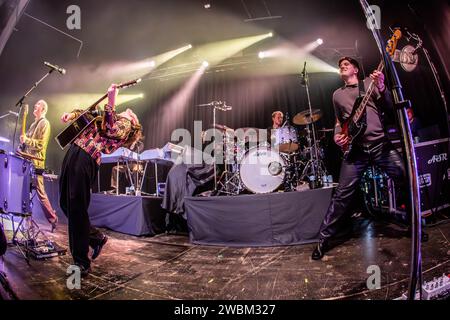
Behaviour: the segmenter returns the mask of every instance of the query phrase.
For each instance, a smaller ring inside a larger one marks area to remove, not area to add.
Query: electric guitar
[[[28,104],[24,104],[23,107],[22,125],[21,128],[21,135],[26,136],[26,123],[29,110],[29,108]],[[19,146],[19,150],[22,151],[24,151],[26,146],[25,147],[25,143],[23,143]]]
[[[353,106],[352,112],[348,118],[342,123],[342,133],[348,137],[348,142],[341,147],[343,152],[343,158],[347,160],[348,154],[349,155],[352,148],[352,144],[360,135],[364,133],[367,127],[366,118],[366,107],[369,100],[376,86],[373,80],[369,83],[369,86],[365,95],[357,98]],[[402,35],[400,30],[396,30],[387,44],[386,50],[392,57],[395,52],[397,45],[398,40],[400,39]],[[383,61],[381,61],[377,68],[377,71],[382,71],[384,67]]]
[[[107,94],[105,94],[93,104],[88,108],[84,111],[75,119],[62,131],[55,137],[56,141],[62,149],[74,141],[88,126],[99,118],[99,116],[93,112],[99,103],[107,97]],[[141,79],[137,79],[118,85],[117,88],[120,89],[130,87],[135,85],[141,81]]]
[[[36,160],[41,161],[44,160],[40,157],[35,156],[25,152],[26,148],[26,147],[25,143],[21,143],[16,150],[16,154],[26,159],[31,160]],[[29,112],[29,108],[28,104],[24,104],[21,132],[21,135],[26,136],[26,125],[27,117]]]

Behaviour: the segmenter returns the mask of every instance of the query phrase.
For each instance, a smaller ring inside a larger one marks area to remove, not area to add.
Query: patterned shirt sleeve
[[[104,130],[105,135],[109,138],[120,140],[125,140],[131,131],[131,123],[128,119],[122,118],[118,118],[114,109],[110,106],[106,104],[105,109],[104,117],[105,131]]]

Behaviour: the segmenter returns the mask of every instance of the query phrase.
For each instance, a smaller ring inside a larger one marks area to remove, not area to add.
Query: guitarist
[[[333,101],[336,117],[334,140],[338,146],[343,147],[349,142],[349,137],[342,130],[341,124],[350,117],[357,97],[364,95],[372,80],[375,86],[371,96],[366,104],[365,119],[368,127],[352,143],[352,148],[348,156],[344,158],[341,166],[339,184],[334,193],[326,215],[320,228],[320,239],[312,254],[312,260],[320,260],[326,251],[330,249],[329,241],[339,230],[345,216],[349,214],[349,206],[358,187],[363,172],[372,164],[377,165],[399,184],[406,174],[401,156],[388,141],[385,135],[381,116],[384,108],[392,107],[391,98],[384,83],[384,74],[379,71],[374,71],[369,78],[360,81],[358,76],[360,68],[357,61],[350,57],[342,57],[338,63],[341,80],[346,84],[334,92]]]
[[[105,106],[103,115],[96,121],[92,123],[74,140],[64,158],[61,171],[60,182],[60,205],[68,220],[69,246],[75,264],[79,266],[82,276],[86,276],[90,271],[91,260],[96,260],[107,240],[107,236],[91,225],[88,214],[88,209],[90,201],[90,192],[91,186],[95,181],[101,158],[101,153],[112,153],[120,147],[132,148],[142,137],[142,133],[138,118],[130,108],[120,114],[116,114],[115,105],[118,89],[114,83],[108,88],[108,102]],[[64,123],[75,119],[82,113],[81,109],[68,113],[64,113],[61,118]],[[89,246],[93,249],[92,256],[88,258]]]
[[[46,151],[50,136],[50,124],[46,117],[46,115],[48,108],[47,102],[43,100],[39,100],[34,106],[33,114],[35,119],[25,134],[20,136],[20,142],[24,147],[24,152],[37,158],[31,160],[36,170],[36,192],[43,211],[52,228],[52,233],[56,227],[58,220],[56,213],[51,204],[45,190],[44,181],[42,174],[45,167]]]

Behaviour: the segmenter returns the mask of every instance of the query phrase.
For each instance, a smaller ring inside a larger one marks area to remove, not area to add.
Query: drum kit
[[[324,152],[319,140],[313,135],[312,126],[321,118],[322,114],[320,110],[314,109],[312,113],[305,111],[296,114],[291,124],[287,121],[283,127],[276,129],[272,129],[270,133],[266,129],[246,128],[233,129],[217,123],[213,126],[222,133],[223,143],[218,143],[218,148],[223,152],[225,161],[221,168],[216,190],[217,194],[236,195],[246,192],[260,194],[269,193],[279,190],[290,191],[301,190],[305,186],[311,188],[321,187],[330,180],[322,160]],[[298,130],[298,126],[305,126],[303,130]],[[324,129],[328,132],[333,129]]]

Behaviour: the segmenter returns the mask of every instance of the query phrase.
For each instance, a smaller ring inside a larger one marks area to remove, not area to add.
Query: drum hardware
[[[387,174],[375,166],[371,166],[362,175],[360,186],[364,196],[364,204],[369,214],[375,217],[379,216],[381,214],[404,214],[404,212],[397,210],[395,185],[393,180],[387,176]]]
[[[204,104],[200,104],[196,106],[201,107],[211,107],[213,110],[213,127],[215,128],[217,123],[216,120],[216,111],[219,110],[224,112],[232,110],[232,106],[227,106],[225,101],[212,101],[212,102]],[[216,193],[218,190],[217,169],[217,164],[215,160],[214,165],[214,189]],[[216,157],[216,142],[214,138],[213,143],[214,157]]]
[[[285,153],[289,153],[297,151],[299,147],[296,128],[289,125],[276,129],[272,129],[272,135],[275,141],[274,145],[278,148],[279,151]]]
[[[318,146],[315,126],[314,122],[318,121],[322,117],[322,112],[317,109],[312,110],[309,88],[309,74],[306,69],[306,60],[302,74],[302,86],[304,86],[307,94],[308,104],[308,109],[297,114],[294,118],[293,123],[300,125],[307,125],[306,129],[308,133],[307,138],[308,146],[310,153],[310,158],[307,163],[300,178],[302,180],[307,177],[310,182],[310,187],[316,188],[322,186],[322,176],[327,176],[326,170],[322,160],[319,158],[318,151]]]

